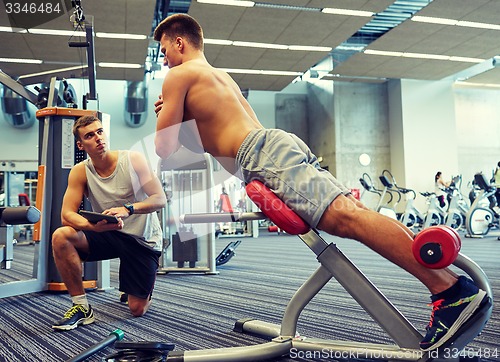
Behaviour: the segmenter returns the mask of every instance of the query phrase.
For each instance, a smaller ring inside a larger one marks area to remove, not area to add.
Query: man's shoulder
[[[87,159],[79,162],[72,167],[71,171],[78,172],[80,172],[85,169],[85,168],[89,161],[89,159]]]
[[[193,59],[188,61],[187,61],[176,66],[171,68],[168,73],[169,75],[174,76],[195,76],[200,73],[208,72],[212,72],[215,68],[212,67],[206,60],[198,59]]]
[[[74,166],[72,168],[70,171],[70,176],[71,176],[69,180],[73,182],[78,182],[85,183],[87,178],[86,173],[86,166],[87,160],[85,160],[78,163]]]

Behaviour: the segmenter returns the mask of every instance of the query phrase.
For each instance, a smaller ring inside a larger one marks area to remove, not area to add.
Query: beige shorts
[[[294,135],[278,129],[259,129],[251,132],[245,139],[240,148],[236,157],[236,161],[244,181],[248,183],[257,179],[271,189],[275,194],[312,227],[316,227],[326,209],[336,197],[342,194],[346,195],[350,193],[349,189],[339,183],[331,173],[321,168],[316,156],[311,151],[304,142]]]

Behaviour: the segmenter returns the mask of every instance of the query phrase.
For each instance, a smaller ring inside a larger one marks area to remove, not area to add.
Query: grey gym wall
[[[283,94],[277,93],[275,96],[275,114],[276,128],[282,129],[296,135],[307,143],[309,143],[308,118],[308,106],[307,95],[301,94]]]
[[[494,171],[495,167],[500,160],[500,90],[496,89],[481,89],[454,87],[453,89],[455,102],[455,113],[457,129],[458,159],[458,169],[464,176],[463,181],[470,181],[475,173],[482,171],[489,179]]]
[[[334,87],[334,105],[337,135],[336,139],[338,143],[336,147],[337,157],[337,177],[347,186],[351,188],[360,188],[359,179],[364,172],[369,173],[374,180],[378,182],[378,175],[385,169],[390,168],[390,153],[391,146],[389,136],[387,84],[383,83],[379,84],[335,82]],[[359,162],[359,155],[366,152],[371,158],[370,166],[362,166]]]
[[[276,128],[275,115],[275,96],[276,92],[266,91],[256,91],[250,90],[248,96],[248,101],[251,105],[258,118],[265,128]]]
[[[337,164],[335,148],[333,146],[337,143],[336,138],[333,99],[333,82],[324,81],[313,84],[309,84],[307,88],[307,99],[309,104],[308,111],[308,118],[309,138],[307,141],[313,151],[323,160],[321,163],[323,167],[327,167],[334,175],[336,174]]]
[[[468,185],[476,172],[483,172],[489,179],[500,158],[500,91],[486,88],[463,88],[455,86],[452,80],[433,82],[410,80],[395,80],[390,82],[391,136],[391,156],[392,168],[397,179],[405,180],[407,186],[415,189],[433,191],[434,174],[440,170],[448,180],[457,173],[462,175],[462,192],[466,195],[469,191]],[[401,110],[399,118],[394,111],[398,106]]]
[[[391,144],[401,145],[402,148],[391,147],[391,170],[400,185],[421,191],[434,191],[434,176],[437,171],[441,171],[448,178],[459,173],[458,168],[456,126],[452,82],[448,80],[430,82],[426,81],[406,80],[394,80],[390,82],[389,91],[390,124]],[[416,201],[423,203],[421,198]]]
[[[362,188],[358,180],[365,171],[376,181],[377,176],[382,170],[390,167],[390,148],[389,129],[387,113],[387,84],[350,83],[342,82],[320,81],[308,86],[309,145],[318,157],[322,158],[321,165],[328,168],[340,181],[350,188]],[[371,156],[371,163],[365,167],[359,163],[359,157],[363,152]],[[375,195],[367,195],[364,199],[368,205],[376,204]]]

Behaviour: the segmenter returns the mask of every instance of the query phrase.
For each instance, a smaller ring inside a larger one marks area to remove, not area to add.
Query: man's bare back
[[[239,89],[237,85],[228,74],[211,66],[201,52],[197,56],[171,68],[165,79],[162,91],[163,103],[163,109],[173,106],[178,107],[183,106],[182,113],[182,122],[194,121],[198,130],[191,130],[199,133],[203,149],[218,159],[223,158],[234,159],[242,142],[252,129],[263,128],[255,114]],[[173,104],[171,97],[179,100],[183,99],[182,103]],[[161,123],[163,113],[159,113],[158,118]],[[174,83],[178,85],[174,91],[171,87]]]
[[[198,127],[204,148],[214,156],[235,157],[240,145],[251,130],[262,127],[256,116],[234,81],[224,72],[216,69],[207,64],[200,66],[189,62],[184,65],[196,80],[188,89],[185,102],[185,115],[184,120],[195,119]]]

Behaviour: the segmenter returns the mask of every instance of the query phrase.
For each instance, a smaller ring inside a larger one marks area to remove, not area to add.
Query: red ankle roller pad
[[[254,180],[246,186],[246,192],[249,197],[261,210],[270,220],[287,233],[293,235],[305,234],[310,230],[310,226],[305,222],[267,187],[259,181]]]

